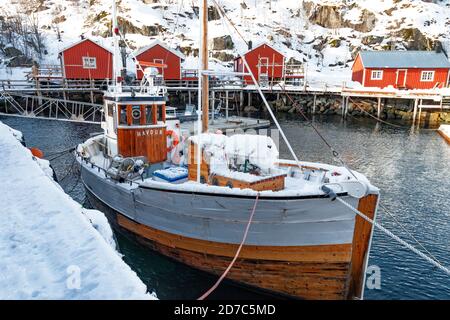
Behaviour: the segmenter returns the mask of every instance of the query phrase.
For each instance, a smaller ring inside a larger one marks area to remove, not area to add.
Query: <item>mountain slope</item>
[[[217,0],[246,40],[252,40],[253,44],[266,41],[282,51],[290,58],[304,62],[312,75],[324,71],[340,73],[344,69],[348,81],[348,69],[356,53],[361,49],[385,50],[390,48],[432,50],[438,42],[446,49],[450,49],[450,1],[390,0],[381,1],[349,0],[307,0],[301,1],[279,0],[259,0],[249,1]],[[43,63],[56,64],[58,51],[78,39],[82,35],[92,37],[107,46],[112,45],[109,32],[111,0],[0,0],[0,6],[5,15],[13,15],[17,12],[38,18],[40,28],[45,36],[46,53],[42,57],[32,56]],[[132,49],[144,46],[157,38],[184,52],[188,56],[185,67],[196,67],[197,62],[194,57],[198,51],[199,26],[197,0],[119,0],[120,23]],[[246,44],[233,32],[231,41],[226,37],[231,30],[214,9],[210,0],[209,19],[209,33],[211,40],[212,58],[216,67],[230,67],[233,56],[246,50]]]

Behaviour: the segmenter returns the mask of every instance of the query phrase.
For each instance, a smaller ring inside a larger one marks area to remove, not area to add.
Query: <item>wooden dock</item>
[[[230,130],[238,130],[246,131],[251,129],[255,130],[267,128],[270,126],[270,121],[261,119],[243,117],[235,116],[231,116],[227,118],[223,117],[216,118],[210,120],[209,125],[209,131],[214,132],[220,130],[225,133]],[[181,130],[189,130],[190,134],[194,134],[197,129],[197,121],[189,121],[181,123]]]
[[[99,121],[98,117],[103,93],[108,85],[107,81],[78,81],[47,79],[39,78],[40,81],[6,80],[0,80],[0,108],[2,104],[5,113],[11,112],[26,116],[42,116],[66,114],[65,118],[70,120],[89,121]],[[399,90],[391,88],[380,89],[374,88],[354,88],[347,86],[345,82],[341,86],[322,84],[311,85],[306,79],[302,84],[295,84],[270,82],[260,87],[265,95],[271,96],[272,101],[278,101],[286,95],[291,96],[293,100],[306,96],[313,97],[312,113],[317,113],[316,100],[322,96],[341,99],[340,113],[345,117],[349,111],[349,105],[356,103],[356,100],[373,99],[377,110],[376,114],[380,119],[384,110],[387,100],[408,100],[412,102],[413,125],[417,124],[423,116],[422,112],[450,112],[450,89]],[[210,80],[211,105],[215,105],[228,116],[228,111],[238,115],[247,106],[254,106],[260,103],[258,88],[254,85],[247,84],[241,79],[230,80],[214,78]],[[171,98],[170,105],[192,105],[197,100],[198,86],[197,80],[176,80],[164,82]],[[215,129],[239,128],[242,124],[236,123],[232,126],[230,122],[225,123],[220,120],[221,126],[213,125]],[[260,124],[254,119],[243,128],[259,128]]]

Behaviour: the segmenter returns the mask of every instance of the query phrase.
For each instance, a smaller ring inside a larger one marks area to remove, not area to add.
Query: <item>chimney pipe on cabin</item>
[[[252,41],[250,41],[252,40],[248,41],[248,50],[251,50],[252,48]]]
[[[435,52],[437,53],[441,53],[442,51],[442,44],[438,41],[437,40],[434,46]]]

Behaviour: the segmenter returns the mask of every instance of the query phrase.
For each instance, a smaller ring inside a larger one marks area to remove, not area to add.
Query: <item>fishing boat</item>
[[[118,31],[115,4],[113,0],[114,69],[115,83],[105,93],[103,133],[89,139],[77,147],[76,154],[81,167],[81,178],[90,201],[94,206],[106,213],[113,227],[130,234],[154,251],[192,267],[219,276],[235,261],[225,278],[255,288],[300,299],[363,299],[365,276],[373,230],[373,226],[338,201],[332,201],[338,196],[371,219],[375,218],[380,192],[361,174],[345,167],[301,161],[280,159],[276,144],[271,137],[247,134],[225,136],[221,132],[208,132],[208,71],[207,53],[206,0],[202,0],[201,15],[202,29],[198,116],[196,135],[190,136],[181,131],[177,117],[166,117],[167,92],[163,86],[154,85],[151,72],[145,72],[145,84],[138,88],[127,87],[120,82],[120,60],[118,56]]]

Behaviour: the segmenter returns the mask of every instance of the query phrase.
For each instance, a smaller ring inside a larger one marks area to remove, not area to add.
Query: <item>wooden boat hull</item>
[[[292,220],[287,219],[286,226],[280,223],[273,223],[268,226],[257,226],[266,224],[264,219],[274,219],[279,213],[271,210],[272,201],[261,202],[253,231],[234,266],[228,275],[229,279],[251,286],[303,299],[346,299],[360,296],[369,247],[372,226],[350,213],[337,212],[342,209],[333,202],[333,207],[325,207],[332,202],[328,199],[312,200],[297,202],[295,206],[303,205],[305,209],[296,213],[287,209],[287,217],[292,212]],[[204,234],[204,226],[192,216],[187,222],[167,211],[170,207],[169,202],[162,214],[172,219],[179,219],[179,226],[186,230],[192,229],[197,225],[199,236],[195,237],[155,226],[162,219],[157,209],[158,200],[167,201],[168,192],[164,194],[152,193],[148,190],[133,192],[134,203],[126,203],[128,194],[124,190],[122,195],[115,189],[109,189],[107,179],[102,179],[90,171],[81,169],[83,181],[92,198],[94,206],[104,211],[115,212],[110,217],[112,224],[130,232],[155,251],[190,266],[219,276],[229,264],[236,251],[243,234],[241,228],[236,232],[234,241],[218,241],[213,239],[224,237],[221,233],[223,228],[228,228],[226,234],[233,230],[233,221],[219,221],[221,225],[230,224],[221,228],[213,226],[213,221],[208,222],[209,238]],[[370,195],[359,201],[358,207],[370,217],[374,217],[378,195]],[[320,203],[326,209],[323,213],[316,211],[318,221],[312,221],[310,213],[310,202],[314,204]],[[312,229],[307,238],[293,233],[283,238],[282,231],[290,232],[297,229],[300,234],[308,228]],[[186,202],[177,209],[185,215],[189,212],[189,204]],[[272,229],[277,238],[266,234],[261,237],[260,233]],[[340,243],[321,243],[321,239],[327,237]],[[142,208],[143,202],[153,202],[153,208]],[[209,214],[214,217],[212,208],[208,207],[205,214]],[[179,194],[176,201],[183,201],[185,195]],[[126,206],[137,211],[123,212]],[[157,216],[158,220],[151,220],[148,216]],[[190,220],[194,221],[194,227],[187,224]],[[138,192],[145,192],[149,197],[144,197]],[[216,197],[207,203],[220,201]],[[163,221],[164,226],[170,226],[169,221]],[[227,215],[220,211],[220,215],[227,219]],[[341,233],[336,237],[328,233]],[[105,192],[111,195],[105,200]],[[201,195],[189,195],[197,199]],[[249,212],[240,212],[247,217]],[[139,216],[145,213],[146,220]],[[226,203],[220,203],[220,207],[224,207]],[[332,216],[327,215],[333,209]],[[289,239],[293,244],[286,243]],[[239,224],[245,225],[245,220]],[[312,240],[315,244],[307,243]],[[202,214],[201,209],[197,215]]]

